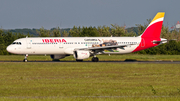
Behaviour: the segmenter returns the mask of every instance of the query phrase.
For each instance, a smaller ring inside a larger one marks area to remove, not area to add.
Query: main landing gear
[[[98,62],[99,60],[99,58],[97,57],[93,57],[92,60],[92,62]]]
[[[28,60],[27,61],[28,54],[25,55],[25,60],[24,58],[23,62],[27,62]]]

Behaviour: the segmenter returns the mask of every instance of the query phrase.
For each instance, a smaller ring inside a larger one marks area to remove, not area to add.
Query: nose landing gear
[[[23,62],[27,62],[28,60],[27,61],[28,54],[25,55],[25,60],[24,58]]]

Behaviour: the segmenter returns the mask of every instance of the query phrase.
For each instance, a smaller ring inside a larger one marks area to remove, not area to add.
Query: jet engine
[[[74,58],[80,60],[85,59],[90,57],[90,53],[91,52],[82,50],[81,50],[74,51],[74,55],[73,53]]]
[[[67,56],[71,56],[69,55],[51,55],[49,56],[53,59],[61,59],[66,57]]]

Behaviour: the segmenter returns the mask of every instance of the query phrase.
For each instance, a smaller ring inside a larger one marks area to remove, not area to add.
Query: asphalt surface
[[[150,63],[165,64],[180,64],[180,61],[102,61],[96,62],[88,61],[85,61],[81,62],[78,63]],[[33,62],[42,63],[40,62],[45,63],[63,63],[68,62],[66,63],[71,62],[77,62],[75,61],[27,61],[29,62]],[[22,61],[0,61],[1,62],[24,62]]]

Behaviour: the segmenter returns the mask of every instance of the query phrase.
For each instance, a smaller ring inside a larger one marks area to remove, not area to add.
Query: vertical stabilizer
[[[165,12],[158,12],[154,18],[143,33],[139,36],[142,38],[152,37],[155,38],[160,38],[161,30],[164,18]]]

